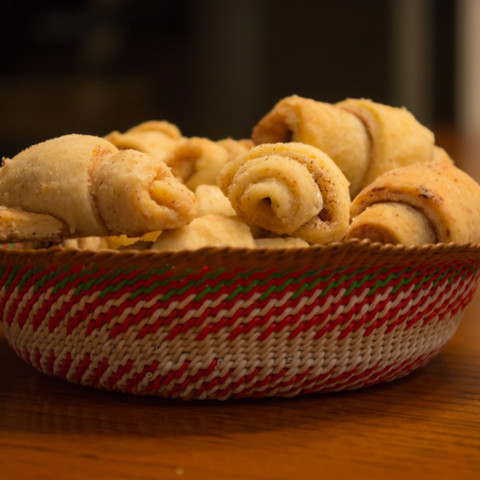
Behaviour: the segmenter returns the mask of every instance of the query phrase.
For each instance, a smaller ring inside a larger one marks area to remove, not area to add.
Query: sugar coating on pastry
[[[312,244],[355,238],[368,238],[375,241],[410,245],[441,242],[480,242],[480,185],[457,167],[444,149],[436,145],[433,133],[418,122],[408,110],[378,103],[364,98],[352,98],[333,104],[293,95],[282,99],[253,128],[251,139],[224,138],[216,141],[203,137],[184,137],[177,126],[165,120],[146,121],[121,132],[116,130],[103,137],[76,134],[66,135],[33,145],[12,158],[5,158],[0,173],[0,242],[22,242],[23,248],[47,248],[51,245],[90,250],[127,249],[190,250],[209,246],[251,248],[304,248]]]
[[[217,181],[220,187],[230,200],[238,215],[249,223],[280,235],[298,236],[311,243],[325,243],[343,238],[348,226],[350,202],[348,181],[339,168],[328,156],[314,146],[291,142],[289,143],[261,144],[228,163],[219,174]]]
[[[255,144],[291,141],[305,143],[315,146],[329,155],[340,168],[350,182],[350,192],[352,197],[379,175],[391,169],[419,162],[431,162],[434,156],[434,135],[429,129],[422,125],[404,108],[393,107],[366,99],[349,99],[333,104],[318,101],[293,95],[280,100],[269,113],[260,120],[253,130],[252,137]]]
[[[181,179],[191,190],[195,190],[199,185],[215,185],[217,176],[221,168],[229,161],[250,148],[250,142],[246,141],[236,140],[229,138],[218,141],[214,141],[207,138],[199,137],[190,137],[181,142],[177,147],[165,160],[171,169],[175,176]]]
[[[422,212],[428,221],[435,235],[434,242],[453,243],[480,242],[480,185],[467,174],[448,162],[431,162],[416,164],[398,168],[387,172],[378,177],[369,185],[362,190],[352,202],[351,215],[353,219],[358,216],[368,207],[374,204],[384,202],[391,202],[408,205]]]
[[[134,150],[125,150],[106,158],[95,166],[92,182],[92,188],[94,197],[101,213],[102,219],[109,232],[131,236],[140,236],[148,232],[174,228],[187,224],[197,215],[198,204],[194,195],[189,189],[175,179],[167,166],[150,156]]]
[[[391,202],[379,202],[368,207],[355,217],[352,221],[346,236],[347,239],[358,238],[365,238],[383,243],[403,244],[407,245],[416,244],[424,244],[435,243],[436,239],[435,234],[429,221],[425,215],[418,209],[406,204]]]
[[[255,242],[247,225],[237,217],[227,217],[212,214],[199,217],[193,220],[189,225],[172,230],[163,232],[154,243],[152,246],[152,250],[169,251],[193,250],[205,247],[224,247],[255,248]]]
[[[434,146],[435,140],[433,132],[418,122],[410,111],[405,108],[400,108],[382,104],[366,99],[354,99],[350,98],[336,104],[337,107],[356,116],[365,124],[369,137],[371,138],[368,167],[361,181],[362,188],[370,183],[378,176],[392,169],[417,163],[424,163],[431,162],[434,158]]]
[[[166,164],[144,153],[134,150],[119,150],[106,139],[89,135],[72,134],[48,140],[32,146],[10,159],[5,159],[0,172],[0,205],[22,210],[26,212],[49,215],[69,226],[62,235],[73,237],[124,234],[130,236],[140,236],[148,232],[185,225],[196,216],[198,206],[194,194],[174,178]]]
[[[363,122],[354,115],[331,104],[301,97],[296,94],[282,99],[255,126],[252,133],[252,138],[255,144],[283,142],[298,142],[315,146],[327,154],[340,168],[349,181],[352,195],[358,192],[369,165],[370,149],[370,138]]]
[[[79,232],[94,236],[103,235],[106,231],[99,215],[91,190],[91,168],[104,156],[117,153],[118,149],[105,139],[93,136],[72,134],[45,141],[27,148],[11,159],[5,159],[4,164],[0,171],[0,204],[34,213],[48,214],[68,224],[72,233]]]

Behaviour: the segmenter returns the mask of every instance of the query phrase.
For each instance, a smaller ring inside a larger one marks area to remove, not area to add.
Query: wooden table
[[[312,395],[293,399],[273,399],[191,403],[151,398],[142,398],[84,388],[39,373],[15,356],[0,334],[0,478],[11,479],[180,479],[300,479],[305,478],[346,479],[480,479],[480,293],[476,294],[456,334],[443,351],[425,367],[396,382],[348,393]],[[451,148],[457,146],[448,135],[444,137],[444,146]]]

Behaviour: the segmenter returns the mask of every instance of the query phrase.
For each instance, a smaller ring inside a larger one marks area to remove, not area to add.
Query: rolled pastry
[[[182,142],[165,160],[172,170],[174,174],[181,179],[191,190],[195,190],[198,186],[204,184],[215,185],[217,176],[222,167],[233,158],[251,148],[248,142],[237,141],[232,139],[225,139],[218,141],[214,141],[206,138],[198,137],[191,137]]]
[[[380,202],[369,206],[353,219],[347,234],[347,239],[354,238],[368,238],[374,242],[387,243],[399,243],[407,245],[416,244],[436,243],[436,235],[428,219],[419,209],[403,203],[393,202]]]
[[[341,169],[350,182],[350,189],[352,197],[381,173],[397,167],[414,163],[433,160],[434,134],[418,122],[406,109],[392,107],[363,99],[349,99],[336,104],[324,103],[294,95],[280,100],[268,114],[262,118],[253,130],[252,137],[255,144],[292,141],[306,143],[317,147],[330,156]]]
[[[177,126],[169,122],[165,121],[152,120],[144,122],[129,129],[125,132],[114,131],[105,136],[105,139],[109,141],[119,149],[134,149],[145,153],[157,159],[164,160],[177,146],[183,138],[181,133]]]
[[[381,175],[359,193],[352,203],[351,210],[352,222],[346,238],[364,238],[391,243],[415,244],[422,243],[464,243],[480,241],[480,187],[469,175],[449,163],[445,162],[417,164],[395,169]]]
[[[151,247],[154,250],[169,251],[192,250],[204,247],[222,247],[255,248],[255,243],[249,228],[247,224],[242,221],[237,217],[226,217],[219,215],[210,214],[194,219],[189,225],[162,233]]]
[[[148,232],[178,227],[186,224],[197,215],[197,202],[193,193],[175,179],[166,164],[135,150],[118,151],[116,147],[105,139],[93,136],[72,134],[48,140],[28,148],[11,159],[4,159],[4,164],[0,170],[0,205],[30,213],[47,215],[63,224],[61,236],[77,237],[125,234],[131,236],[140,236]],[[58,230],[56,226],[49,232],[42,232],[48,237],[54,236]],[[29,238],[17,238],[18,241],[29,240],[32,235],[24,234]],[[6,227],[0,223],[0,231]]]
[[[325,243],[342,239],[348,227],[350,202],[347,180],[341,171],[329,157],[318,149],[308,144],[290,143],[262,144],[226,164],[217,178],[219,186],[227,196],[238,215],[249,223],[278,234],[299,237],[311,243]]]
[[[239,140],[229,137],[216,141],[217,145],[218,144],[227,150],[230,159],[234,159],[239,155],[249,150],[254,147],[254,142],[250,139],[239,139]]]

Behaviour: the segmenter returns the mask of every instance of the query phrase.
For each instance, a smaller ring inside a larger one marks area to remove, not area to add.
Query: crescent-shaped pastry
[[[100,137],[73,134],[56,138],[31,146],[11,159],[5,159],[0,172],[0,205],[15,210],[52,217],[57,223],[50,233],[43,231],[44,235],[49,238],[55,236],[58,231],[58,222],[62,222],[61,237],[100,236],[123,234],[131,236],[140,236],[148,232],[173,228],[187,224],[196,216],[198,206],[194,194],[174,178],[167,165],[143,153],[133,150],[120,151],[108,141]],[[28,240],[33,236],[24,231],[26,238],[14,238],[19,241]],[[0,231],[6,229],[5,224],[0,222]]]
[[[109,232],[131,236],[142,236],[146,233],[155,231],[173,229],[187,224],[197,215],[198,205],[194,194],[175,178],[166,164],[157,160],[152,157],[134,150],[125,150],[111,156],[106,156],[94,166],[92,173],[92,190],[102,222]]]
[[[422,243],[464,243],[480,241],[480,186],[466,173],[447,162],[417,164],[395,169],[381,175],[359,193],[352,203],[351,210],[352,222],[346,238],[366,238],[387,243],[417,244]]]
[[[261,144],[226,164],[217,178],[218,185],[227,196],[238,215],[249,223],[280,235],[288,235],[302,238],[310,243],[326,243],[343,238],[348,227],[350,202],[348,181],[335,163],[325,154],[315,147],[304,144],[291,142],[289,143]]]
[[[233,158],[249,150],[252,147],[248,141],[239,141],[231,139],[224,139],[219,141],[215,141],[201,137],[190,137],[178,145],[165,160],[171,169],[175,176],[179,177],[191,190],[195,190],[199,185],[215,185],[217,176],[222,167]]]
[[[114,131],[103,137],[112,143],[119,149],[134,149],[145,153],[157,159],[164,160],[170,152],[174,150],[182,139],[182,135],[177,126],[169,122],[162,120],[153,120],[144,122],[129,129],[125,132]]]
[[[362,99],[348,99],[335,105],[293,95],[280,100],[269,113],[262,118],[253,130],[252,137],[255,144],[292,141],[306,143],[317,147],[331,157],[344,173],[350,183],[350,190],[352,197],[377,176],[390,169],[409,164],[433,160],[434,134],[422,125],[405,108],[397,108]]]
[[[395,202],[379,202],[365,208],[358,216],[354,217],[347,233],[347,238],[367,238],[375,242],[386,243],[399,243],[407,245],[414,244],[436,243],[436,235],[429,221],[422,211],[405,203]]]
[[[337,107],[356,116],[365,125],[371,140],[368,165],[366,172],[360,183],[361,188],[370,183],[381,174],[395,168],[417,163],[431,162],[435,157],[434,145],[435,141],[433,132],[418,122],[406,108],[398,108],[378,103],[365,99],[349,99],[336,104]]]
[[[226,149],[229,155],[229,159],[233,159],[249,150],[255,146],[251,139],[239,139],[239,140],[229,137],[216,141],[216,143]]]

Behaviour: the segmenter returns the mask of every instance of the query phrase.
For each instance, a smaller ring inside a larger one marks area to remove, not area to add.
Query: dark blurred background
[[[455,124],[457,115],[455,98],[456,0],[342,0],[338,1],[268,0],[102,0],[93,1],[53,0],[33,1],[0,1],[0,156],[11,156],[33,143],[67,133],[84,133],[103,135],[114,129],[124,130],[145,120],[164,119],[175,123],[186,136],[206,136],[213,139],[249,136],[254,125],[281,98],[294,93],[332,103],[348,97],[367,97],[379,102],[406,106],[424,123],[433,128]]]

